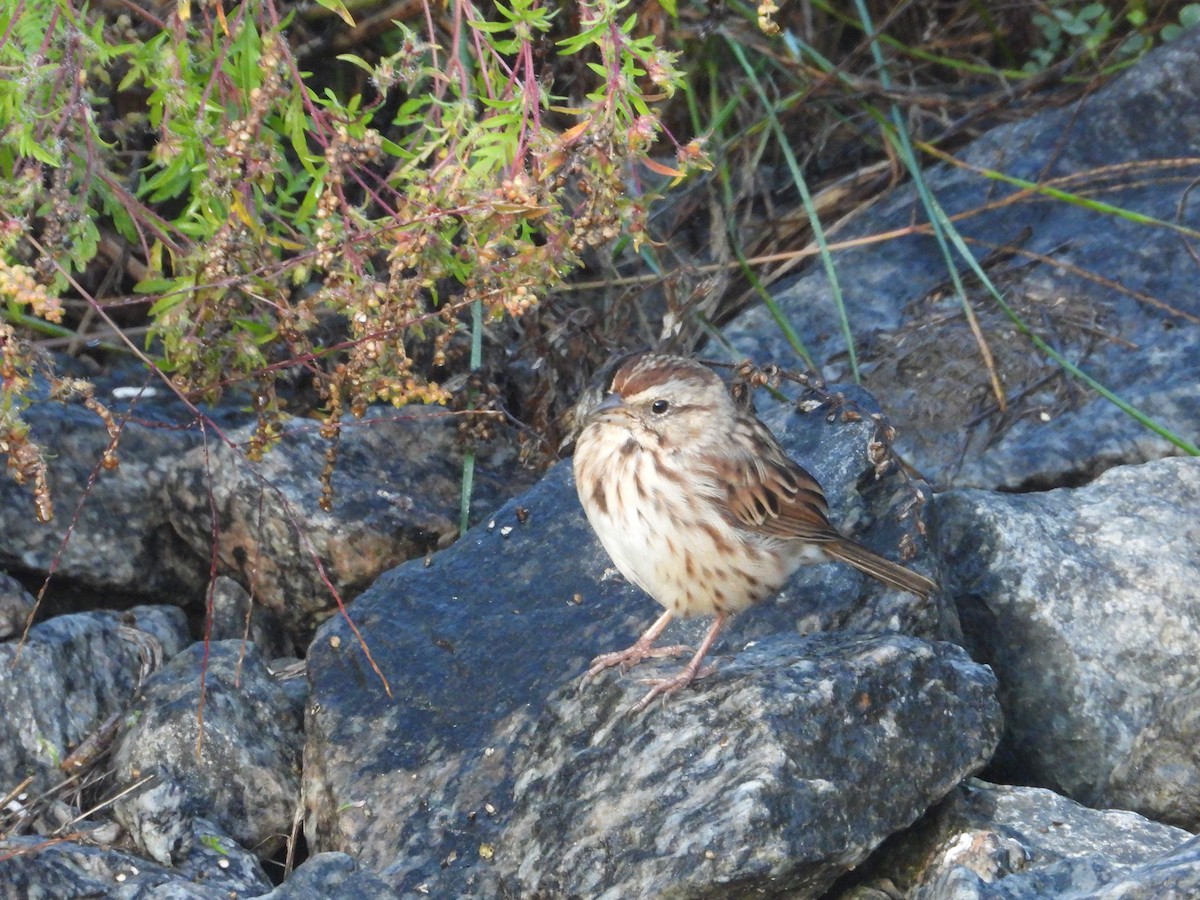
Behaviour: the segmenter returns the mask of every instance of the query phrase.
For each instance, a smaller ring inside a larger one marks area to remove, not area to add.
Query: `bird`
[[[588,521],[618,571],[666,609],[628,649],[596,656],[584,677],[585,683],[614,665],[624,670],[648,658],[681,655],[692,650],[683,646],[653,646],[674,617],[715,616],[690,661],[674,677],[647,679],[651,689],[632,709],[640,713],[657,697],[675,693],[713,670],[702,663],[730,617],[776,594],[799,567],[833,560],[848,564],[887,585],[927,599],[937,588],[935,582],[864,547],[832,525],[824,492],[814,476],[789,457],[767,426],[732,396],[722,379],[706,366],[690,358],[650,352],[632,357],[617,369],[606,396],[586,415],[572,458],[575,486]]]

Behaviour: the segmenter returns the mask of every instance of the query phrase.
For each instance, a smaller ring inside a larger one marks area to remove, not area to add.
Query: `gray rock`
[[[834,258],[868,387],[901,429],[901,450],[939,486],[1018,489],[1077,483],[1108,467],[1177,453],[1175,448],[1043,358],[969,275],[967,291],[999,366],[1011,406],[1000,413],[988,386],[988,374],[932,236],[912,233],[839,251]],[[997,246],[1014,243],[1018,254],[986,268],[1008,301],[1049,344],[1135,406],[1192,440],[1200,423],[1200,382],[1179,374],[1200,371],[1200,345],[1193,339],[1200,306],[1190,242],[1154,226],[1021,191],[964,167],[933,166],[923,176],[949,216],[962,215],[957,224],[980,258]],[[1200,142],[1200,29],[1192,29],[1084,99],[990,131],[956,155],[967,165],[1101,197],[1104,202],[1193,229],[1200,228],[1200,205],[1187,195],[1200,170],[1193,151]],[[828,378],[846,379],[846,349],[824,268],[816,264],[775,297]],[[905,229],[928,220],[913,186],[899,189],[830,237],[837,242]],[[792,366],[798,362],[768,310],[758,305],[740,316],[725,331],[739,353]]]
[[[1001,719],[993,675],[951,644],[931,645],[909,637],[781,636],[760,642],[704,682],[704,690],[672,700],[638,718],[625,713],[645,689],[634,678],[608,683],[601,689],[568,689],[554,699],[519,758],[513,814],[496,851],[497,868],[511,893],[522,896],[613,898],[652,897],[819,896],[836,878],[863,861],[887,836],[908,826],[966,776],[986,763],[999,738]]]
[[[271,660],[267,665],[267,669],[277,684],[286,694],[297,722],[304,722],[310,690],[306,676],[307,664],[305,660],[294,657],[282,657]]]
[[[870,394],[852,385],[832,385],[826,390],[835,400],[801,415],[792,408],[778,407],[765,412],[762,417],[791,455],[819,479],[830,503],[835,523],[846,532],[881,553],[936,579],[925,536],[925,502],[931,495],[930,485],[918,478],[904,479],[892,468],[878,477],[868,458],[868,447],[880,437],[879,406]],[[845,565],[817,565],[801,571],[773,600],[754,610],[745,623],[746,639],[790,629],[804,634],[822,631],[899,632],[931,640],[961,638],[955,606],[941,593],[925,601],[905,592],[893,590]],[[904,546],[911,547],[911,561],[902,550]]]
[[[227,884],[221,898],[228,898],[235,890],[240,894],[252,895],[269,890],[272,886],[260,863],[261,854],[253,852],[257,848],[246,849],[220,826],[203,817],[195,817],[190,822],[190,839],[175,862],[174,872],[193,883],[206,886]]]
[[[28,773],[38,776],[28,789],[30,794],[41,793],[60,783],[65,777],[59,766],[69,753],[111,716],[126,709],[150,664],[146,654],[157,651],[169,659],[188,641],[184,613],[175,607],[138,607],[123,613],[104,611],[64,615],[33,626],[26,641],[0,644],[0,756],[0,784],[15,788]]]
[[[164,866],[187,855],[195,817],[209,818],[239,843],[265,859],[274,853],[288,834],[299,797],[300,729],[286,694],[269,676],[254,645],[237,641],[212,642],[205,667],[203,644],[193,645],[148,682],[113,745],[113,768],[122,787],[150,777],[149,783],[116,799],[113,806],[116,817],[129,831],[138,847]],[[198,742],[199,720],[203,721],[202,741]]]
[[[31,437],[46,451],[49,483],[55,514],[51,523],[37,522],[32,485],[19,485],[8,477],[0,478],[0,566],[47,574],[54,566],[57,586],[64,583],[136,602],[185,604],[200,599],[207,576],[207,562],[190,554],[171,530],[160,495],[161,485],[181,454],[201,441],[198,433],[181,427],[193,417],[179,404],[170,403],[161,393],[132,403],[114,398],[98,384],[97,396],[123,425],[117,452],[119,466],[111,471],[101,467],[101,458],[112,440],[101,418],[77,402],[65,404],[43,397],[21,414],[30,426]]]
[[[42,837],[18,837],[0,841],[0,873],[0,898],[15,900],[63,900],[67,898],[110,898],[114,900],[228,900],[232,897],[258,895],[271,887],[256,858],[204,823],[199,821],[189,843],[189,853],[178,869],[169,869],[122,851],[67,841],[52,841]]]
[[[4,572],[0,572],[0,639],[6,639],[23,633],[35,605],[35,600],[16,579]]]
[[[1151,811],[1164,821],[1179,823],[1193,830],[1200,829],[1200,752],[1200,683],[1194,683],[1158,698],[1144,725],[1137,733],[1127,757],[1116,765],[1112,773],[1111,794],[1132,808]]]
[[[326,577],[346,601],[367,587],[383,571],[409,558],[422,556],[457,534],[463,451],[457,446],[455,419],[432,409],[372,407],[364,421],[348,419],[339,442],[332,511],[321,510],[320,477],[331,443],[320,436],[318,422],[298,418],[284,424],[280,443],[257,464],[247,462],[240,447],[252,434],[249,426],[228,436],[240,449],[221,444],[196,449],[176,465],[164,489],[170,500],[170,522],[197,556],[208,560],[215,546],[220,570],[248,588],[258,602],[275,612],[297,644],[307,643],[317,624],[337,608]],[[481,516],[528,483],[506,441],[480,448],[475,478],[474,507]],[[214,536],[209,504],[215,504],[219,525]]]
[[[883,885],[912,900],[1032,900],[1045,897],[1092,897],[1092,891],[1117,882],[1173,852],[1192,837],[1189,832],[1151,821],[1129,811],[1096,811],[1041,788],[1002,786],[972,779],[955,790],[915,827],[892,842],[866,865],[860,890]],[[859,895],[850,890],[836,894],[831,900],[848,900]]]
[[[362,869],[352,857],[342,853],[330,852],[313,855],[291,874],[283,884],[255,900],[321,900],[335,897],[339,900],[386,900],[403,896],[381,879],[368,870]]]
[[[237,582],[225,576],[217,576],[211,589],[211,616],[209,638],[215,641],[230,640],[248,640],[255,644],[264,659],[295,655],[295,647],[277,615],[269,607],[254,603],[252,596]]]
[[[1111,470],[1086,487],[1023,496],[958,490],[936,498],[934,533],[947,575],[945,589],[957,599],[971,655],[993,666],[999,679],[1008,726],[992,777],[1051,787],[1087,805],[1129,808],[1192,830],[1200,826],[1200,719],[1193,704],[1200,681],[1200,596],[1194,587],[1200,580],[1200,459],[1173,459]]]
[[[1087,900],[1186,900],[1200,896],[1200,838],[1193,838],[1170,852],[1149,863],[1130,872],[1091,895]]]
[[[580,677],[593,655],[628,645],[658,614],[659,606],[619,577],[584,520],[565,460],[537,485],[426,564],[417,560],[384,574],[349,612],[391,689],[391,697],[341,616],[323,625],[308,653],[312,694],[306,722],[305,774],[306,834],[311,850],[345,850],[404,890],[422,886],[433,895],[484,896],[498,889],[484,849],[495,846],[509,811],[518,749],[551,694]],[[713,653],[714,662],[765,635],[842,627],[882,633],[909,629],[921,636],[938,637],[945,618],[937,604],[878,590],[853,570],[832,563],[800,571],[785,593],[790,600],[764,604],[735,619]],[[876,429],[872,421],[795,415],[779,433],[789,450],[823,481],[838,519],[869,545],[894,557],[903,534],[920,554],[919,511],[902,522],[892,504],[902,485],[893,474],[876,481],[865,450]],[[703,619],[671,626],[663,643],[694,642],[709,624]],[[711,687],[701,680],[694,693],[704,695]],[[919,554],[913,566],[929,567]]]

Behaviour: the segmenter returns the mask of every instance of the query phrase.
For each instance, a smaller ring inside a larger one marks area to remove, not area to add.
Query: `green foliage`
[[[1180,12],[1178,22],[1165,25],[1159,33],[1164,42],[1174,40],[1186,30],[1200,25],[1200,3],[1191,3],[1184,6]]]
[[[1069,55],[1076,53],[1093,62],[1103,62],[1108,67],[1127,65],[1154,47],[1156,40],[1164,42],[1174,39],[1185,29],[1200,22],[1200,4],[1187,4],[1180,9],[1178,21],[1157,26],[1147,0],[1137,0],[1115,10],[1111,4],[1096,2],[1081,4],[1067,0],[1051,0],[1042,7],[1044,11],[1033,14],[1032,22],[1042,36],[1042,45],[1031,48],[1030,57],[1023,67],[1024,71],[1033,73],[1044,70]]]
[[[269,0],[217,5],[170,4],[159,19],[133,11],[114,20],[76,10],[65,0],[25,0],[0,12],[0,230],[0,274],[34,272],[41,313],[60,295],[78,295],[103,312],[78,281],[107,239],[139,262],[132,293],[145,296],[151,325],[145,346],[182,392],[213,401],[232,384],[252,389],[261,422],[252,455],[273,442],[279,413],[274,380],[285,368],[307,368],[324,400],[327,429],[334,434],[344,409],[360,412],[373,400],[450,402],[452,395],[431,374],[452,371],[464,354],[465,311],[479,303],[487,322],[522,315],[579,264],[579,253],[628,232],[640,241],[651,193],[634,188],[638,163],[677,179],[705,163],[698,145],[677,146],[678,167],[647,159],[664,130],[655,107],[681,84],[672,59],[650,35],[636,36],[627,0],[587,0],[579,5],[581,32],[560,42],[557,57],[542,52],[556,13],[539,0],[427,5],[418,31],[398,22],[388,42],[396,51],[373,60],[342,53],[342,71],[304,72],[293,46],[294,23]],[[579,98],[551,96],[545,68],[570,53],[584,56],[597,79]],[[350,24],[350,13],[340,0],[319,4]],[[11,287],[9,298],[30,305],[33,295]]]
[[[96,254],[99,242],[95,213],[118,205],[107,168],[92,164],[91,147],[101,154],[113,148],[102,136],[92,111],[104,82],[104,67],[114,54],[99,36],[100,29],[76,19],[70,6],[50,0],[30,0],[23,4],[8,4],[0,12],[0,35],[8,35],[0,45],[0,207],[7,215],[0,224],[15,231],[11,223],[38,216],[48,223],[40,238],[49,255],[38,259],[37,276],[52,295],[65,291],[70,274],[82,271]],[[11,255],[12,241],[5,241],[5,262],[16,266],[26,261]]]
[[[60,766],[62,761],[62,753],[58,746],[41,734],[36,734],[36,740],[38,748],[49,760],[52,765],[56,767]]]
[[[1064,53],[1079,49],[1092,54],[1106,41],[1112,30],[1112,17],[1103,3],[1093,2],[1073,10],[1075,4],[1058,1],[1047,5],[1047,13],[1036,13],[1031,19],[1042,35],[1045,45],[1033,49],[1031,60],[1025,64],[1025,69],[1032,72],[1045,68],[1057,61]]]
[[[208,849],[223,856],[229,856],[229,850],[225,845],[225,841],[219,836],[211,834],[202,834],[199,839],[201,844]]]

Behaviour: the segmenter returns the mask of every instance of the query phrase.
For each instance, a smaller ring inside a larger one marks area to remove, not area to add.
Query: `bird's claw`
[[[646,659],[678,656],[693,652],[685,645],[675,645],[657,648],[635,644],[624,650],[603,654],[594,658],[591,662],[589,668],[583,677],[583,681],[587,682],[609,668],[619,667],[622,673]]]
[[[650,689],[631,709],[631,713],[637,714],[645,710],[656,697],[670,695],[688,686],[695,681],[710,675],[717,670],[715,665],[707,665],[697,671],[690,666],[685,667],[681,672],[671,678],[647,678],[641,679],[642,683],[651,685]]]

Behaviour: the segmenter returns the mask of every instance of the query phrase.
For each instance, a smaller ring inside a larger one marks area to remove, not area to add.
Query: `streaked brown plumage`
[[[775,594],[801,565],[834,560],[845,562],[895,588],[926,597],[937,587],[932,581],[870,551],[838,531],[828,520],[828,507],[820,484],[785,453],[769,430],[752,413],[737,405],[719,377],[700,363],[682,357],[648,354],[627,361],[615,374],[609,394],[589,416],[577,442],[574,459],[575,485],[590,523],[619,571],[667,610],[629,649],[596,657],[586,675],[591,678],[610,666],[631,666],[645,658],[686,652],[684,647],[654,648],[653,643],[674,616],[715,615],[715,620],[692,659],[676,677],[656,681],[635,709],[643,709],[658,695],[674,692],[704,674],[701,664],[728,617]]]

